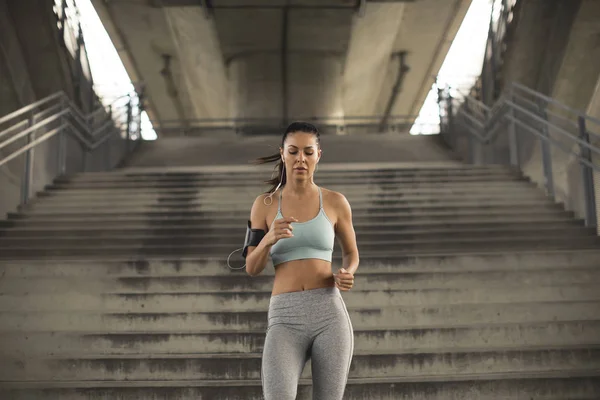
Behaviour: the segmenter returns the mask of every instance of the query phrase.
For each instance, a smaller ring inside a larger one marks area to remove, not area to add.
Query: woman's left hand
[[[354,276],[352,273],[348,272],[342,267],[337,274],[334,274],[334,280],[337,288],[343,291],[348,291],[353,287],[354,281]]]

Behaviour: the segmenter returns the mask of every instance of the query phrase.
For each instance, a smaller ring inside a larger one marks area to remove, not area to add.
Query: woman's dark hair
[[[285,173],[282,177],[284,165],[279,152],[276,153],[276,154],[269,156],[259,158],[254,161],[255,164],[264,164],[278,161],[278,163],[276,167],[277,175],[271,179],[264,182],[272,186],[267,193],[270,193],[274,191],[280,183],[280,179],[282,180],[281,185],[285,185],[286,181]],[[316,126],[305,122],[293,122],[288,126],[283,135],[281,143],[281,147],[284,147],[284,144],[289,134],[297,132],[310,133],[315,135],[317,143],[320,145],[320,134]]]

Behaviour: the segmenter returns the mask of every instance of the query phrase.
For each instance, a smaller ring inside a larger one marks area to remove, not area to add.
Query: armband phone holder
[[[249,246],[257,246],[267,233],[261,229],[251,229],[251,221],[248,221],[244,243],[244,245],[242,248],[234,250],[228,257],[227,261],[229,268],[234,269],[244,269],[245,265],[239,268],[232,268],[229,263],[229,260],[232,254],[239,250],[243,250],[242,257],[245,259],[247,255],[247,251]]]

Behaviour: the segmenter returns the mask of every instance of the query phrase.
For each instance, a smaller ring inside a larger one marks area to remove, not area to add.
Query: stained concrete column
[[[235,118],[280,118],[283,113],[282,82],[280,60],[280,55],[271,53],[253,53],[245,55],[241,55],[230,61],[228,70],[231,84],[231,112]]]
[[[341,77],[343,60],[337,56],[317,56],[298,54],[289,55],[288,71],[289,83],[288,92],[288,113],[290,117],[340,117],[344,115],[341,92]]]
[[[596,85],[593,96],[589,106],[587,110],[587,114],[599,120],[600,120],[600,76]],[[594,171],[593,173],[594,179],[596,210],[597,219],[600,221],[600,172]],[[588,128],[597,135],[600,135],[600,124],[590,123]],[[595,147],[600,148],[600,137],[591,135],[590,140]],[[592,162],[596,165],[600,165],[600,155],[592,153]],[[600,223],[598,223],[598,232],[600,235]]]
[[[516,4],[515,17],[512,23],[510,38],[507,43],[503,73],[505,83],[517,82],[546,94],[550,94],[569,39],[569,34],[581,2],[580,0],[521,0]]]
[[[600,35],[600,3],[595,0],[582,1],[569,33],[567,45],[558,70],[551,95],[556,100],[573,108],[584,111],[588,109],[594,95],[594,91],[600,74],[600,47],[597,42]],[[584,217],[583,194],[580,164],[576,157],[553,145],[552,150],[552,165],[557,199],[564,202],[568,209],[575,210],[580,217]],[[538,140],[524,166],[525,172],[539,183],[543,183],[542,153]],[[553,139],[574,152],[578,152],[578,147],[572,139],[551,130],[549,133]],[[572,119],[572,123],[576,123],[574,116],[563,112],[558,108],[549,106],[549,111],[560,116],[567,116]],[[555,124],[567,126],[557,118],[550,118]]]
[[[354,17],[349,48],[346,59],[343,77],[343,106],[345,115],[350,116],[375,114],[379,96],[386,77],[386,73],[397,34],[400,27],[405,6],[403,3],[389,4],[370,4],[366,5],[364,15]]]
[[[224,62],[218,39],[214,20],[206,17],[205,12],[201,7],[193,6],[189,7],[170,7],[164,9],[177,50],[178,57],[181,63],[182,73],[184,77],[196,118],[226,118],[230,116],[228,99],[229,91],[229,85]]]

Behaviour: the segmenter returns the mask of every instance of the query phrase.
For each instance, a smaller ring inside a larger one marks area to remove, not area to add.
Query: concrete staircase
[[[241,271],[230,271],[224,262],[228,254],[241,245],[251,204],[269,173],[245,168],[222,168],[220,172],[148,170],[141,169],[81,175],[59,179],[32,203],[0,225],[0,399],[157,399],[261,399],[260,362],[273,269],[253,279]],[[515,172],[499,167],[475,167],[450,164],[423,163],[376,169],[365,165],[327,166],[318,172],[317,184],[344,193],[352,205],[361,258],[355,289],[343,294],[355,328],[355,352],[345,399],[600,399],[600,242],[593,232]],[[308,362],[300,384],[298,399],[310,399],[310,366]],[[340,266],[340,253],[337,247],[333,266]],[[242,265],[238,252],[232,261]]]

